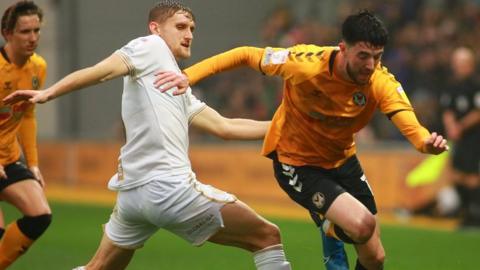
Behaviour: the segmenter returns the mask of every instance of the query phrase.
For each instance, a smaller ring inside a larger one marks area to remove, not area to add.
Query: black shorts
[[[9,164],[3,167],[7,176],[7,179],[0,179],[0,191],[1,191],[10,185],[11,185],[17,182],[29,179],[35,179],[35,178],[32,172],[22,163],[18,161],[17,162]]]
[[[320,226],[319,214],[324,215],[327,211],[335,199],[341,194],[345,192],[349,193],[367,207],[372,214],[377,214],[376,204],[371,190],[356,155],[349,158],[342,166],[332,169],[324,169],[320,167],[310,166],[293,166],[280,163],[275,153],[270,156],[272,158],[275,176],[280,186],[289,196],[293,200],[308,210],[312,216],[313,220]]]

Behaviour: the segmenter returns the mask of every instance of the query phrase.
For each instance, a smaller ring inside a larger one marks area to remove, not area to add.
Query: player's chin
[[[31,49],[27,49],[24,51],[24,55],[27,57],[29,57],[33,55],[35,51],[33,48],[33,50]]]
[[[191,52],[190,48],[184,48],[186,47],[182,48],[180,55],[181,58],[189,58],[191,56]]]
[[[367,84],[369,81],[371,76],[370,74],[368,75],[361,75],[356,77],[356,80],[358,84],[363,85]]]

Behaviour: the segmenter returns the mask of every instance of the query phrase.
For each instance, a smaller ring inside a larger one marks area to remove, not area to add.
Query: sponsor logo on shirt
[[[275,51],[271,48],[267,48],[266,51],[263,63],[263,65],[267,65],[271,64],[275,65],[276,64],[281,64],[286,63],[289,54],[290,54],[289,50],[285,50]]]
[[[316,111],[311,111],[308,115],[330,126],[337,127],[343,127],[350,126],[354,123],[354,118],[350,118],[337,116],[329,116]]]

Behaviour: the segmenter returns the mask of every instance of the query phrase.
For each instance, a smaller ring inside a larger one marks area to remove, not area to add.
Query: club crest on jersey
[[[33,76],[32,79],[32,89],[34,90],[38,90],[40,85],[39,80],[40,79],[36,76]]]
[[[361,92],[355,92],[353,95],[353,102],[358,106],[364,106],[366,103],[366,96]]]
[[[10,81],[5,81],[4,84],[4,90],[9,91],[13,90],[12,89],[12,82]]]

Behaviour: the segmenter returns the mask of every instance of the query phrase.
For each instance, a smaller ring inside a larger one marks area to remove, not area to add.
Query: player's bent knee
[[[52,218],[52,214],[42,214],[44,215],[34,216],[25,216],[17,221],[18,226],[21,231],[28,237],[33,240],[35,240],[43,234],[49,226],[51,222]]]
[[[269,246],[281,243],[280,231],[277,225],[276,225],[272,223],[268,223],[267,227],[268,246]]]
[[[262,225],[257,232],[256,243],[253,248],[253,251],[260,250],[270,246],[277,245],[281,243],[281,239],[279,227],[274,224],[267,221]]]
[[[375,217],[374,216],[369,214],[370,215],[364,215],[359,221],[352,232],[351,233],[351,237],[354,241],[356,243],[362,244],[368,241],[372,236],[375,231],[376,223]]]

